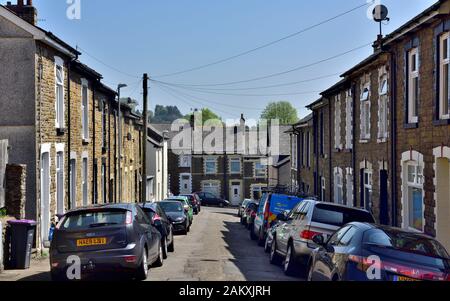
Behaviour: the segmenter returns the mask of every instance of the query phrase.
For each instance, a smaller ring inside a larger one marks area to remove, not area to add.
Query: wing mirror
[[[188,206],[190,205],[184,205],[183,207],[186,213],[187,212],[188,212],[190,207]]]
[[[325,240],[322,234],[318,234],[313,237],[313,242],[318,245],[320,246],[324,246],[325,244]]]
[[[277,219],[280,221],[287,221],[288,217],[287,219],[287,215],[284,211],[283,213],[281,213],[277,215]]]

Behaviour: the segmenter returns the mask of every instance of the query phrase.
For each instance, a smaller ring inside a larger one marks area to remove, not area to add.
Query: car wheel
[[[145,247],[143,251],[142,260],[140,265],[138,268],[137,272],[136,279],[140,281],[146,280],[148,276],[148,265],[147,250]]]
[[[275,265],[279,265],[281,262],[281,258],[279,254],[278,254],[276,250],[277,250],[277,244],[275,239],[274,237],[271,248],[269,258],[271,264]]]
[[[167,238],[163,238],[161,242],[162,246],[162,249],[163,259],[167,259],[168,255],[168,249],[167,242]]]
[[[295,255],[292,244],[293,243],[289,243],[286,255],[284,262],[284,266],[283,264],[285,274],[289,276],[295,276],[297,273],[297,269],[296,264]]]
[[[310,262],[308,266],[308,272],[307,276],[308,275],[306,280],[309,281],[313,281],[313,269],[314,267],[312,262]]]
[[[164,252],[162,244],[160,244],[159,248],[158,257],[156,261],[154,262],[153,266],[155,267],[159,267],[163,266],[164,257],[163,252]]]
[[[66,280],[68,279],[64,277],[62,272],[51,271],[51,279],[52,281],[61,282]]]
[[[250,227],[250,239],[252,240],[256,240],[257,238],[257,237],[254,232],[254,228],[253,225],[248,226]]]
[[[174,252],[175,248],[174,250],[174,241],[173,230],[171,232],[172,234],[171,235],[172,241],[171,239],[171,244],[169,244],[168,249],[169,252]]]
[[[257,242],[258,246],[264,246],[265,241],[263,231],[261,227],[260,230],[258,233],[258,240]]]
[[[220,208],[223,208],[224,206],[223,202],[222,204],[221,202],[219,205]]]

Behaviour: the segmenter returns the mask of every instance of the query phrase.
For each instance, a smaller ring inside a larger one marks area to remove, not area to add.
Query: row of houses
[[[291,131],[291,182],[303,191],[322,200],[366,208],[372,212],[379,222],[422,232],[437,238],[450,249],[450,108],[449,85],[450,40],[450,0],[441,0],[390,34],[374,42],[374,53],[342,75],[342,80],[322,93],[320,98],[306,107],[313,112],[294,126]]]
[[[17,6],[10,3],[0,7],[0,140],[7,140],[9,147],[9,163],[23,164],[26,175],[26,204],[21,217],[38,221],[37,232],[37,248],[42,249],[48,239],[50,225],[56,216],[76,207],[93,204],[113,202],[131,202],[141,200],[141,169],[143,125],[141,116],[135,112],[136,103],[127,99],[116,100],[118,93],[102,83],[102,75],[79,61],[81,53],[51,33],[36,26],[37,12],[31,1],[18,1]]]

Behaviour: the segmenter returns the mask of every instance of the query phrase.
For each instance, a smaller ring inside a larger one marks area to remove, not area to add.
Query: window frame
[[[87,80],[85,79],[81,79],[81,120],[82,118],[81,127],[81,133],[83,141],[88,141],[89,139],[89,85]]]
[[[405,218],[405,222],[408,228],[415,231],[423,232],[425,226],[424,219],[424,211],[425,207],[424,200],[424,193],[425,181],[424,166],[419,163],[420,162],[414,161],[409,161],[405,163],[406,169],[406,198],[407,198],[406,202],[407,206],[407,218]],[[415,227],[411,223],[411,219],[412,215],[411,214],[413,206],[410,204],[414,201],[410,199],[410,188],[417,189],[421,190],[422,194],[422,198],[421,209],[422,209],[421,216],[421,228],[419,229]],[[414,180],[410,182],[410,167],[414,167]],[[421,181],[417,181],[420,177]],[[418,171],[420,167],[421,172]]]
[[[64,84],[65,79],[64,68],[64,61],[59,57],[54,56],[54,61],[55,83],[55,127],[58,129],[64,129],[65,121],[65,110],[64,97],[65,93]],[[61,73],[60,80],[58,80],[58,70]],[[60,90],[57,89],[60,88]]]
[[[389,84],[388,77],[387,73],[383,73],[379,78],[379,94],[378,117],[378,136],[379,142],[384,142],[388,137],[388,102]],[[382,89],[384,85],[387,89]],[[385,85],[382,84],[385,83]]]
[[[267,165],[265,165],[260,162],[254,162],[254,177],[257,178],[263,178],[267,177]],[[258,174],[257,170],[264,170],[264,174]],[[262,168],[257,168],[258,163],[261,167]]]
[[[445,80],[444,69],[447,65],[447,72],[450,73],[450,32],[447,31],[439,36],[439,97],[439,120],[446,120],[450,119],[450,91],[449,74],[448,73]],[[447,50],[446,59],[444,56],[444,41],[447,41]],[[445,87],[447,90],[447,98],[445,101],[444,97]],[[443,107],[447,107],[447,113],[443,112]],[[446,88],[445,86],[445,82],[447,79]]]
[[[343,191],[344,184],[343,173],[341,168],[336,168],[334,172],[334,187],[335,185],[334,194],[334,203],[339,204],[344,204],[344,189]]]
[[[217,174],[218,170],[217,169],[218,167],[217,158],[213,158],[209,157],[204,159],[204,174],[207,175],[212,175]],[[208,171],[208,163],[214,163],[214,172]]]
[[[363,181],[362,185],[363,191],[363,202],[364,206],[362,206],[366,209],[370,209],[373,196],[373,170],[369,169],[370,168],[367,168],[363,169]],[[368,201],[366,198],[366,191],[369,190],[370,195],[370,199]],[[367,183],[366,180],[366,178],[367,179]],[[367,178],[366,177],[367,174]]]
[[[370,94],[370,84],[365,84],[363,88],[360,96],[361,118],[360,123],[361,121],[361,132],[360,136],[362,141],[366,141],[370,140],[371,136],[371,121],[370,123],[371,116],[370,112],[371,108]],[[366,96],[363,95],[368,95]]]
[[[230,157],[229,160],[229,170],[230,174],[241,174],[242,172],[242,162],[240,157]],[[233,171],[232,167],[234,162],[235,163],[238,162],[239,164],[239,171]]]
[[[190,168],[192,165],[192,156],[190,155],[185,154],[181,154],[180,156],[179,154],[179,162],[178,166],[182,168]],[[186,164],[183,163],[183,158],[187,159]]]
[[[346,121],[345,132],[346,130],[345,139],[345,145],[346,149],[350,150],[353,149],[353,98],[351,89],[349,89],[346,93]]]
[[[407,93],[408,97],[408,124],[416,124],[419,122],[418,111],[419,111],[418,104],[420,96],[420,70],[419,47],[414,47],[407,51],[408,61],[408,89]],[[417,68],[414,71],[414,65]],[[415,56],[415,60],[411,59]]]
[[[336,95],[338,96],[335,96],[335,109],[334,113],[335,123],[334,133],[335,137],[334,141],[335,149],[339,150],[342,149],[341,128],[341,121],[342,121],[341,117],[342,111],[341,104],[341,99],[340,95]]]
[[[65,200],[65,165],[64,150],[58,149],[56,150],[55,165],[55,171],[56,189],[55,193],[56,209],[57,214],[65,214],[65,208],[64,204]]]

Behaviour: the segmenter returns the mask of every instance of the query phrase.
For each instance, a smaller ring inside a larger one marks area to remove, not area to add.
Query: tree
[[[221,117],[214,113],[214,112],[207,108],[204,108],[200,110],[200,111],[202,115],[202,120],[204,124],[207,120],[215,119],[216,120],[221,120]],[[187,114],[184,118],[188,120],[190,120],[191,117],[193,113],[189,113],[191,114]]]
[[[290,102],[284,101],[277,102],[273,102],[269,103],[262,113],[261,115],[261,119],[271,120],[274,119],[280,119],[280,124],[285,125],[296,123],[298,120],[297,110],[292,106]]]
[[[151,118],[151,123],[169,124],[178,119],[183,117],[183,116],[177,107],[178,106],[168,106],[156,105],[155,110],[152,117]]]

